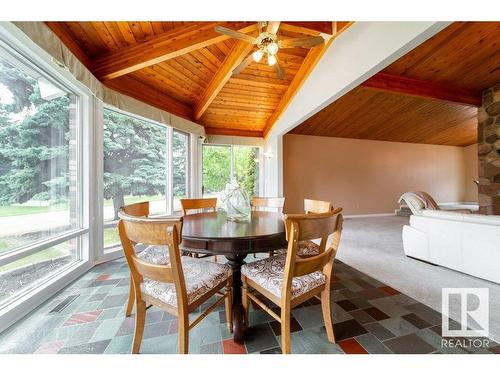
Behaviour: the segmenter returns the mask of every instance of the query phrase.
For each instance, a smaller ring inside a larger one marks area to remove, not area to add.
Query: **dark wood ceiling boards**
[[[500,79],[500,22],[455,22],[386,68],[384,72],[441,84],[467,89],[473,91],[480,92],[498,83]]]
[[[345,95],[291,131],[294,134],[300,134],[362,139],[463,146],[475,143],[476,139],[477,117],[477,107],[468,106],[389,93],[358,87]]]
[[[312,69],[329,42],[350,26],[352,22],[281,22],[277,35],[282,39],[322,35],[328,42],[311,49],[299,48],[281,49],[278,54],[279,62],[285,72],[285,79],[279,79],[273,67],[268,66],[264,58],[260,63],[253,62],[237,75],[231,76],[231,72],[238,63],[252,51],[248,46],[243,46],[233,39],[214,31],[214,26],[219,25],[257,36],[257,22],[47,22],[47,24],[86,66],[107,86],[117,91],[206,126],[207,133],[252,136],[261,136],[272,127]]]
[[[500,22],[455,22],[362,84],[298,126],[290,133],[325,136],[459,146],[469,145],[476,142],[477,124],[477,108],[480,104],[482,91],[500,82]]]

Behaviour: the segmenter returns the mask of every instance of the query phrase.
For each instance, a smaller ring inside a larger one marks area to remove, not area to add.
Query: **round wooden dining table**
[[[181,248],[189,248],[190,252],[202,254],[219,255],[225,256],[233,272],[233,337],[236,342],[242,343],[244,338],[244,331],[241,283],[241,267],[248,254],[271,251],[287,246],[283,217],[283,213],[258,211],[252,211],[249,220],[240,222],[229,221],[225,211],[217,211],[187,215],[183,217],[182,241]]]

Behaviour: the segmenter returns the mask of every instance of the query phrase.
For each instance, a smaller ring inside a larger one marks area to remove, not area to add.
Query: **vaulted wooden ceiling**
[[[257,22],[47,22],[48,25],[94,75],[110,88],[175,114],[204,125],[207,133],[250,136],[262,136],[269,131],[307,77],[333,39],[351,25],[351,22],[281,22],[278,31],[278,37],[282,39],[322,35],[326,39],[325,43],[310,49],[301,48],[281,49],[278,54],[280,64],[285,71],[285,79],[279,79],[274,70],[263,60],[259,63],[253,62],[237,75],[231,75],[232,71],[252,50],[250,45],[227,37],[216,32],[213,27],[220,25],[252,35],[257,35]]]
[[[290,133],[299,134],[432,144],[464,146],[477,142],[477,108],[481,102],[481,92],[500,82],[500,22],[455,22],[356,88],[299,125]]]

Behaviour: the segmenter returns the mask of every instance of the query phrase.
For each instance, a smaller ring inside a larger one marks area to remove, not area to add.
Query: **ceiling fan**
[[[279,39],[277,33],[280,25],[279,21],[266,21],[258,23],[259,36],[255,37],[221,26],[216,26],[214,31],[254,45],[258,48],[245,58],[233,71],[233,75],[242,72],[252,61],[259,62],[266,56],[268,65],[274,67],[277,74],[280,79],[285,79],[285,73],[279,63],[277,55],[280,49],[294,48],[298,47],[307,48],[311,48],[317,45],[324,43],[325,39],[321,36],[316,36],[299,38]]]

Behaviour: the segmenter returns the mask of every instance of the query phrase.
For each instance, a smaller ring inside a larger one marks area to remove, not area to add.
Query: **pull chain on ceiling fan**
[[[311,48],[325,42],[324,38],[320,36],[284,39],[279,39],[277,33],[280,25],[280,21],[270,21],[266,22],[258,22],[259,35],[255,37],[221,26],[216,26],[214,31],[251,44],[256,45],[257,49],[245,58],[233,71],[233,75],[237,74],[244,70],[252,61],[259,62],[266,56],[268,65],[273,66],[279,78],[284,79],[286,74],[279,63],[277,55],[280,49],[295,48],[299,47],[304,48]]]

